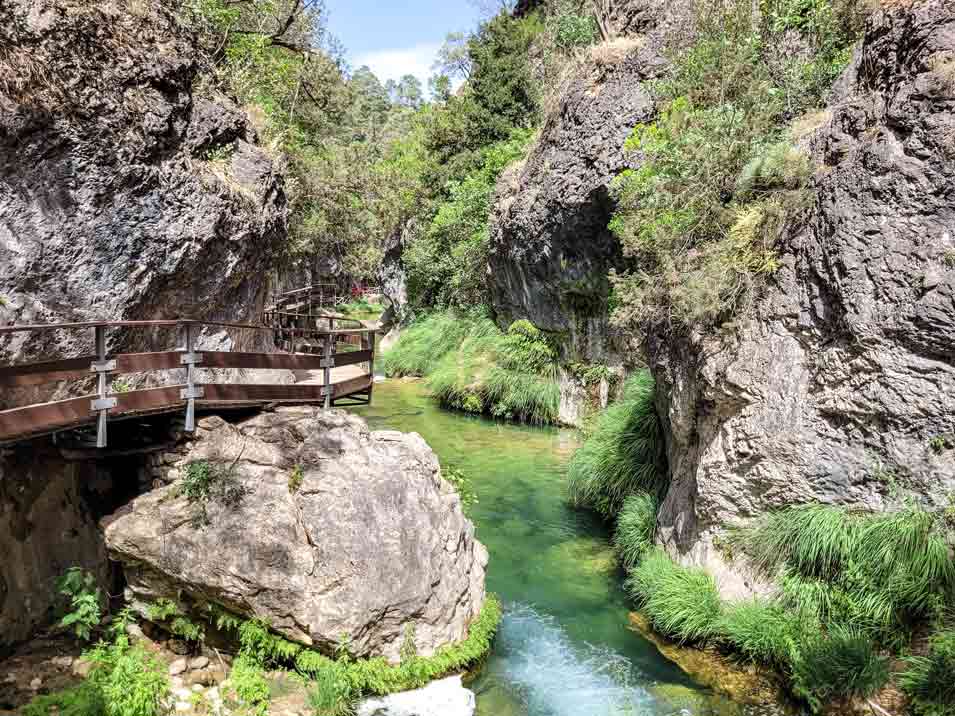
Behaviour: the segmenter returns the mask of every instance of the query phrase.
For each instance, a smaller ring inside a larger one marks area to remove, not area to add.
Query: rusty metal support
[[[370,358],[368,362],[368,366],[371,382],[368,391],[368,404],[371,405],[374,384],[375,380],[375,371],[374,366],[375,362],[376,340],[376,334],[374,330],[371,330],[368,335],[368,348],[370,352]]]
[[[195,384],[195,366],[202,361],[202,355],[195,352],[195,323],[185,323],[185,351],[181,358],[181,363],[187,367],[187,374],[186,387],[181,390],[181,398],[186,401],[185,431],[191,433],[195,431],[195,399],[204,397],[204,388]]]
[[[106,343],[106,327],[97,325],[94,330],[97,361],[92,362],[91,371],[98,375],[98,383],[97,398],[91,402],[91,408],[94,413],[98,411],[97,422],[97,448],[105,448],[107,444],[107,420],[109,410],[117,405],[116,397],[109,397],[108,373],[116,369],[116,362],[107,360]]]
[[[324,371],[324,407],[327,411],[331,406],[332,400],[332,387],[331,372],[334,365],[334,357],[335,337],[332,333],[325,336],[325,359],[323,363]]]

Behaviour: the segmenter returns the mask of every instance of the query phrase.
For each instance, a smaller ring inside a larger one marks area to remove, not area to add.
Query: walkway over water
[[[0,363],[0,392],[27,396],[20,405],[0,411],[0,446],[96,423],[96,446],[107,446],[107,425],[110,420],[184,411],[186,432],[194,431],[196,410],[249,407],[283,404],[316,404],[328,407],[338,404],[363,404],[371,401],[374,378],[375,328],[366,327],[336,329],[335,323],[349,319],[317,313],[295,314],[272,308],[267,312],[268,324],[257,325],[185,319],[144,321],[105,321],[0,327],[0,334],[65,331],[71,334],[91,331],[96,353],[13,365]],[[270,333],[259,344],[276,344],[283,352],[197,351],[197,342],[204,326],[234,332]],[[163,338],[174,345],[160,352],[112,354],[107,351],[107,337],[112,331],[121,331],[132,345],[152,345]],[[281,383],[246,382],[248,371],[293,371],[295,382]],[[154,371],[179,371],[162,381],[152,376],[138,382],[157,386],[132,389],[123,377]],[[51,401],[51,383],[59,395],[82,395]],[[84,343],[82,335],[70,335],[67,344]],[[226,371],[204,371],[202,383],[197,369],[239,369]]]

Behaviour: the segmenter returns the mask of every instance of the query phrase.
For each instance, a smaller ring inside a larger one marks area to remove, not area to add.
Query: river
[[[506,613],[488,663],[471,686],[478,694],[478,716],[731,716],[741,712],[734,704],[695,685],[648,642],[627,628],[628,607],[606,527],[591,515],[568,508],[565,494],[566,466],[579,440],[575,431],[512,425],[445,411],[436,406],[421,383],[389,380],[375,386],[373,406],[355,409],[375,429],[394,429],[422,434],[444,464],[465,475],[477,500],[467,510],[490,554],[487,588],[501,596]]]

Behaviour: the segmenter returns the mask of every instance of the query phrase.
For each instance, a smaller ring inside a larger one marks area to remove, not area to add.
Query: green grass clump
[[[646,555],[631,573],[626,585],[631,596],[658,632],[680,642],[702,643],[717,635],[722,614],[722,606],[715,581],[711,576],[701,569],[683,567],[675,563],[661,550],[655,550]]]
[[[622,566],[628,570],[635,568],[642,558],[653,548],[657,509],[657,503],[654,497],[647,493],[638,493],[627,497],[618,516],[613,539],[614,547]]]
[[[816,625],[808,624],[796,614],[786,610],[775,602],[758,599],[737,603],[727,607],[716,628],[722,640],[747,659],[759,663],[767,664],[783,671],[792,663],[800,639]]]
[[[539,330],[527,321],[516,321],[505,334],[489,318],[447,311],[432,314],[413,324],[385,356],[385,370],[391,376],[414,375],[425,376],[432,395],[445,407],[466,412],[531,423],[554,423],[558,419],[559,389],[556,379],[556,355]]]
[[[799,656],[794,665],[794,679],[796,692],[807,700],[815,711],[832,700],[856,697],[867,698],[883,687],[889,679],[889,665],[887,659],[879,655],[871,639],[855,628],[843,626],[831,626],[827,634],[818,634],[803,642]]]
[[[659,489],[663,468],[663,441],[661,428],[654,405],[654,381],[649,371],[641,371],[630,378],[625,384],[622,398],[606,410],[597,423],[591,435],[574,455],[569,468],[569,491],[572,502],[576,505],[593,509],[609,519],[616,516],[627,497],[637,492],[656,493]]]
[[[57,693],[37,696],[30,701],[23,709],[22,716],[86,716],[106,716],[106,706],[101,692],[92,682],[86,681],[75,687]]]
[[[955,630],[945,630],[934,635],[931,639],[927,655],[906,658],[906,669],[898,678],[901,689],[912,699],[912,713],[916,716],[955,716]]]

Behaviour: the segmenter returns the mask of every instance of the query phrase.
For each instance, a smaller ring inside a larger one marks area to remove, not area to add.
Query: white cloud
[[[411,74],[417,77],[422,83],[423,87],[427,89],[428,80],[433,73],[431,68],[440,47],[440,43],[423,43],[408,48],[388,49],[373,51],[358,56],[355,60],[353,65],[356,69],[364,65],[368,66],[383,83],[390,79],[397,81],[406,74]]]

